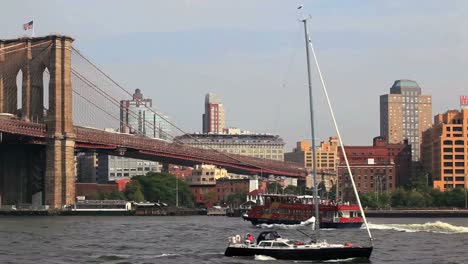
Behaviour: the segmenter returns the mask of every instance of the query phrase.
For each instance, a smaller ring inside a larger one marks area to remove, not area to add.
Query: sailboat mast
[[[369,227],[362,205],[360,199],[359,194],[357,190],[356,185],[354,181],[354,177],[349,163],[343,142],[336,120],[334,112],[331,105],[324,79],[323,78],[318,61],[312,41],[309,38],[309,43],[318,73],[322,87],[330,112],[339,141],[345,161],[350,179],[362,217],[366,227],[371,245],[373,245],[373,239]]]
[[[312,85],[311,78],[310,59],[309,42],[310,42],[307,29],[307,19],[303,19],[302,21],[304,25],[305,42],[306,46],[307,70],[308,81],[309,97],[310,114],[311,126],[311,135],[312,139],[311,141],[312,145],[311,148],[313,163],[313,170],[314,192],[314,197],[313,199],[315,207],[315,228],[316,240],[319,241],[319,209],[318,190],[316,164],[316,151],[315,140],[314,119],[313,102]]]

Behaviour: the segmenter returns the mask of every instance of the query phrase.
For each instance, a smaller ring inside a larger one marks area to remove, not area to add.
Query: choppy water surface
[[[161,263],[296,263],[292,261],[282,261],[260,256],[254,258],[228,258],[223,256],[229,236],[250,232],[256,235],[261,231],[267,229],[276,230],[285,237],[307,240],[297,229],[309,232],[310,227],[301,227],[273,226],[257,228],[239,218],[198,216],[182,217],[105,217],[0,217],[0,263]],[[387,219],[383,218],[370,218],[371,231],[375,239],[375,246],[370,263],[468,263],[468,219],[462,218],[428,219],[414,218]],[[323,230],[320,234],[330,242],[341,242],[366,243],[366,231],[362,229],[348,229],[346,230]]]

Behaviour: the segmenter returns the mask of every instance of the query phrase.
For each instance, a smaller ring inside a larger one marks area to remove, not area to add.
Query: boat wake
[[[261,255],[255,255],[255,260],[269,261],[270,260],[277,260],[274,258],[269,256]]]
[[[179,254],[164,253],[159,255],[154,256],[154,258],[160,258],[169,257],[182,256]]]
[[[313,215],[312,217],[304,221],[303,221],[299,224],[290,225],[282,224],[262,224],[256,225],[256,227],[268,229],[269,228],[289,229],[294,229],[300,227],[309,226],[309,225],[314,229],[315,222],[315,218]]]
[[[355,262],[353,261],[357,259],[355,258],[348,258],[346,259],[327,260],[323,262],[330,263],[335,263],[350,262]]]
[[[421,232],[438,233],[449,234],[464,233],[468,233],[468,227],[452,225],[441,221],[434,222],[429,222],[422,224],[375,224],[369,223],[369,228],[373,229],[388,230],[393,230],[403,232]]]

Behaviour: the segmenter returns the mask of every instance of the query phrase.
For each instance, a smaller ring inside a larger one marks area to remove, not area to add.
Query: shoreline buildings
[[[380,193],[388,193],[394,191],[396,187],[402,186],[408,182],[411,171],[411,146],[407,141],[397,144],[391,144],[387,143],[384,137],[374,137],[372,146],[345,146],[346,155],[347,155],[354,178],[358,192],[363,193],[375,192]],[[339,154],[339,162],[337,170],[338,179],[337,184],[337,193],[341,200],[346,201],[354,200],[354,195],[343,153],[340,147]]]
[[[412,161],[419,161],[421,153],[420,147],[422,135],[422,132],[431,127],[432,111],[432,103],[430,95],[422,95],[420,86],[415,81],[409,80],[396,80],[390,90],[390,94],[380,95],[380,135],[386,139],[389,144],[397,144],[402,142],[407,138],[412,148]]]
[[[273,135],[263,134],[186,134],[175,138],[175,140],[182,143],[190,146],[208,149],[212,149],[231,154],[236,154],[259,158],[278,160],[284,160],[284,147],[285,143],[281,137]]]
[[[138,175],[145,175],[148,171],[161,172],[162,165],[154,161],[141,160],[99,153],[86,153],[78,156],[78,173],[77,177],[80,182],[90,182],[107,183],[107,182],[131,178]],[[120,132],[167,140],[168,136],[171,131],[171,126],[168,121],[168,117],[158,112],[153,109],[152,99],[144,98],[140,89],[136,89],[134,94],[132,100],[120,100]]]
[[[327,190],[330,190],[336,182],[336,171],[338,147],[338,137],[330,137],[328,141],[322,141],[319,146],[316,147],[316,162],[313,162],[311,143],[310,141],[300,141],[296,143],[296,148],[294,148],[292,152],[284,153],[285,161],[295,162],[301,164],[310,171],[312,171],[314,165],[317,164],[317,171],[321,177],[320,181],[323,181]],[[310,188],[314,185],[312,176],[308,175],[306,182],[306,186]]]
[[[330,137],[328,141],[322,141],[316,150],[316,161],[314,164],[311,149],[311,142],[303,140],[296,143],[296,148],[294,148],[292,152],[284,153],[284,161],[290,161],[299,163],[304,165],[304,167],[311,170],[316,163],[317,165],[317,170],[320,171],[326,170],[327,171],[334,171],[336,168],[337,159],[338,143],[338,137]]]
[[[464,108],[460,110],[450,110],[443,114],[437,114],[434,118],[434,125],[423,133],[422,150],[422,162],[425,170],[432,173],[433,186],[443,191],[449,190],[455,188],[468,188],[468,108]]]
[[[132,100],[120,100],[120,132],[134,134],[154,138],[167,139],[171,131],[171,126],[168,122],[168,117],[160,113],[153,109],[152,99],[146,98],[145,99],[140,89],[136,89],[134,94]],[[148,171],[161,172],[162,165],[158,162],[114,156],[103,154],[98,154],[98,181],[101,183],[123,179],[129,179],[138,175],[145,175]]]
[[[178,136],[173,140],[190,146],[208,149],[212,149],[215,151],[220,151],[229,154],[236,154],[259,158],[278,160],[284,160],[284,147],[285,143],[282,138],[276,135],[253,133],[236,128],[229,128],[225,127],[225,117],[223,105],[218,97],[212,93],[208,93],[205,98],[205,112],[203,115],[203,133],[195,133]]]

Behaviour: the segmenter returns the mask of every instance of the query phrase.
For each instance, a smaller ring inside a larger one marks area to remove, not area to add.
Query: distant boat
[[[214,206],[212,207],[207,209],[207,215],[210,216],[226,216],[227,212],[227,208],[225,208],[218,206]]]
[[[265,203],[261,205],[253,206],[250,211],[243,215],[243,220],[250,221],[253,225],[264,224],[279,224],[292,225],[299,224],[314,216],[314,209],[313,196],[284,195],[272,194],[261,195]],[[358,228],[362,226],[363,220],[360,213],[358,204],[338,204],[328,200],[319,202],[319,220],[320,228]]]
[[[358,194],[344,149],[343,148],[344,155],[359,208],[369,236],[371,246],[356,246],[351,243],[337,244],[331,244],[324,241],[320,241],[320,231],[319,222],[320,216],[319,212],[325,212],[324,207],[320,211],[319,207],[317,175],[316,167],[313,168],[314,184],[314,192],[313,201],[315,214],[315,238],[305,242],[283,238],[274,231],[262,232],[258,237],[256,243],[250,240],[244,242],[239,234],[232,238],[225,252],[225,256],[249,256],[262,255],[272,257],[276,259],[297,260],[329,260],[355,258],[360,258],[369,259],[373,250],[372,239],[360,201]],[[308,36],[307,27],[307,19],[303,19],[306,45],[310,108],[311,124],[311,138],[315,140],[314,124],[313,107],[309,52],[312,43]],[[342,149],[343,145],[341,138],[330,103],[328,99],[328,95],[325,87],[314,51],[312,46],[312,50],[332,116]],[[315,141],[312,139],[312,159],[316,161],[316,154]],[[273,216],[272,211],[265,211],[266,214]],[[269,210],[273,209],[273,205],[264,209]],[[290,211],[288,214],[283,215],[292,215]],[[304,212],[304,210],[299,211]]]

